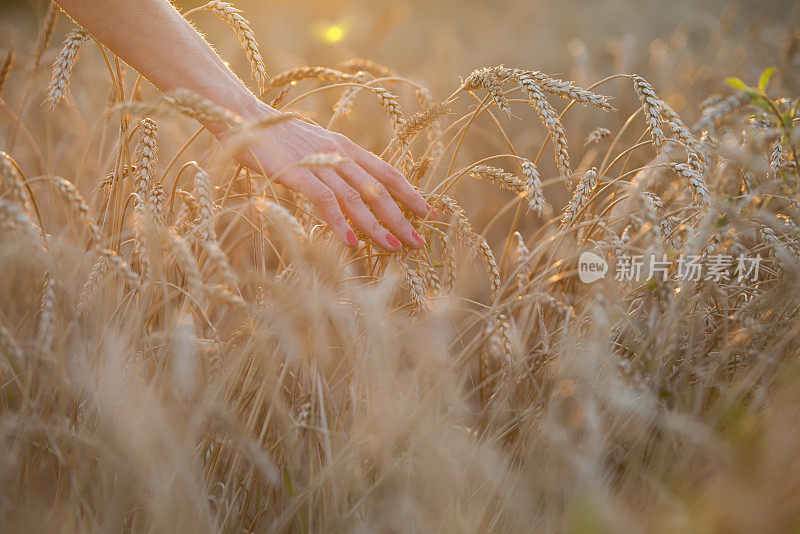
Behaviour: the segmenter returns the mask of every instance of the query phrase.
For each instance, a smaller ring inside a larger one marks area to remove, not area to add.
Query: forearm
[[[168,0],[57,0],[58,5],[79,24],[160,90],[166,92],[179,88],[189,89],[219,105],[245,116],[263,112],[266,106],[259,101],[224,64],[220,58],[203,38],[177,11]]]

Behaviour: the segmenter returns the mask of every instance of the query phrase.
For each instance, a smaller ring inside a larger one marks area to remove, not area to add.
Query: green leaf
[[[763,93],[765,90],[770,79],[776,71],[776,67],[770,67],[765,69],[760,76],[758,86],[759,90]]]
[[[752,89],[740,79],[735,77],[731,77],[724,80],[727,84],[735,89],[746,92]]]

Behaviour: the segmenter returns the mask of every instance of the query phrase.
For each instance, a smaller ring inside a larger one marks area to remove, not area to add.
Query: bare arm
[[[256,171],[262,168],[270,175],[280,173],[276,182],[301,192],[315,204],[336,235],[345,243],[355,247],[357,239],[344,214],[375,243],[388,250],[399,250],[402,243],[414,248],[420,248],[424,242],[403,215],[395,201],[400,200],[414,213],[422,217],[435,214],[397,170],[343,136],[294,119],[272,127],[251,144],[252,154],[241,158],[242,163]],[[219,57],[202,37],[175,9],[168,0],[57,0],[59,6],[112,51],[162,91],[166,92],[179,88],[190,89],[213,102],[249,119],[277,112],[259,100],[225,66]],[[288,173],[283,172],[308,154],[338,152],[346,158],[336,169],[326,168],[312,169],[295,167]],[[218,138],[225,135],[224,128],[207,125]]]

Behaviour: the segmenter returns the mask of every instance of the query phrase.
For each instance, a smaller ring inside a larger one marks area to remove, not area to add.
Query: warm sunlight
[[[2,0],[0,11],[0,531],[4,532],[244,533],[800,533],[800,0],[271,0]]]

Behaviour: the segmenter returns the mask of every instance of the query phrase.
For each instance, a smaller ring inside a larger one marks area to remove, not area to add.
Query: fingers
[[[323,218],[328,224],[334,233],[341,241],[349,246],[354,247],[358,245],[358,239],[347,221],[334,191],[309,171],[304,169],[289,173],[281,178],[281,182],[285,185],[304,194],[311,203],[315,205]]]
[[[363,202],[370,206],[372,210],[391,231],[394,235],[387,235],[385,240],[390,245],[400,244],[395,242],[397,238],[403,243],[412,248],[420,248],[425,245],[425,241],[415,230],[402,213],[392,197],[388,189],[378,180],[374,178],[358,165],[351,161],[346,161],[338,166],[337,170],[344,180],[360,193]]]
[[[345,213],[349,216],[351,221],[360,229],[375,243],[388,251],[395,252],[401,248],[401,243],[382,226],[364,202],[359,192],[347,183],[333,169],[321,168],[317,170],[317,175],[322,182],[333,191]]]
[[[404,204],[414,214],[422,218],[438,217],[438,214],[411,185],[397,169],[371,153],[355,145],[349,153],[350,157],[367,172],[384,184],[394,198]]]

